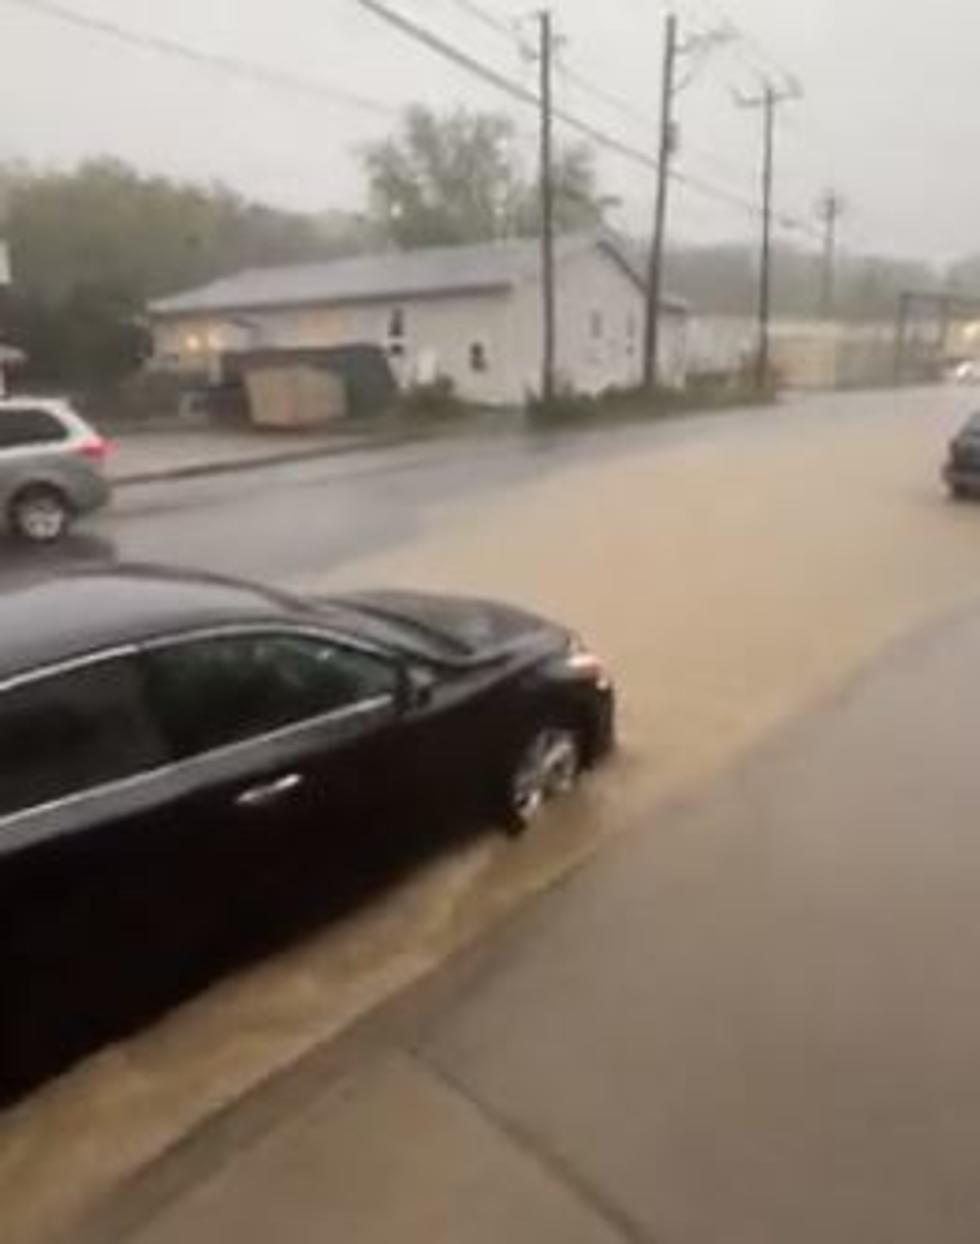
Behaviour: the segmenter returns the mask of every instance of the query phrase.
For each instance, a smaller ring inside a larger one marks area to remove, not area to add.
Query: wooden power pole
[[[556,335],[555,236],[553,161],[553,24],[551,12],[544,11],[539,14],[540,32],[540,169],[542,304],[542,354],[541,399],[544,404],[550,404],[555,398]]]
[[[831,320],[835,314],[836,294],[836,257],[837,223],[844,210],[844,200],[832,191],[828,191],[819,201],[817,211],[824,227],[824,237],[821,276],[820,301],[820,316],[825,320]]]
[[[771,82],[766,81],[761,95],[757,97],[736,96],[737,103],[742,107],[761,108],[763,113],[762,208],[762,230],[757,318],[758,324],[758,343],[756,361],[756,385],[760,391],[767,386],[770,376],[770,330],[772,275],[772,236],[775,122],[776,110],[779,104],[800,97],[800,87],[793,82],[780,92]]]
[[[651,392],[657,384],[660,347],[659,330],[662,295],[667,203],[671,159],[674,149],[673,103],[675,96],[675,74],[677,58],[677,17],[673,12],[666,16],[658,157],[658,175],[655,206],[654,228],[649,260],[649,267],[646,297],[646,312],[644,346],[644,387]]]

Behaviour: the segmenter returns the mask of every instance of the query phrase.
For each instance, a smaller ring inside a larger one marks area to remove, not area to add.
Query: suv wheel
[[[34,543],[52,543],[63,537],[70,524],[72,515],[69,503],[59,490],[47,485],[33,485],[24,489],[14,497],[9,507],[8,515],[11,528],[19,538]]]

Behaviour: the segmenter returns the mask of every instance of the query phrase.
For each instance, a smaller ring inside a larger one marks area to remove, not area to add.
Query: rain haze
[[[212,54],[236,58],[324,85],[323,97],[249,80],[76,26],[29,0],[3,0],[0,157],[62,167],[97,153],[119,156],[144,170],[197,181],[219,180],[262,202],[309,211],[359,208],[365,195],[357,150],[395,126],[399,111],[411,102],[506,111],[521,123],[518,158],[529,165],[534,157],[534,116],[517,103],[393,29],[352,0],[281,0],[275,7],[250,0],[173,0],[165,7],[146,0],[72,0],[72,12]],[[742,198],[757,193],[759,114],[735,106],[733,92],[757,93],[761,76],[799,78],[804,96],[781,109],[777,201],[787,237],[804,239],[818,195],[832,185],[848,201],[841,239],[850,249],[946,261],[974,251],[980,182],[969,158],[978,94],[974,52],[980,40],[980,9],[964,0],[947,0],[936,10],[869,0],[842,5],[823,0],[693,0],[677,7],[683,36],[734,24],[742,37],[703,60],[679,100],[679,168]],[[567,72],[559,78],[560,105],[619,140],[654,152],[664,7],[653,0],[563,0],[553,6]],[[399,10],[512,79],[534,86],[534,59],[480,13],[498,15],[527,40],[534,34],[528,9],[513,0],[487,0],[477,8],[451,0],[412,0]],[[752,215],[725,199],[679,187],[672,208],[673,236],[683,241],[745,240],[755,228]],[[639,231],[648,220],[652,173],[606,151],[599,160],[603,189],[618,200],[614,222]]]

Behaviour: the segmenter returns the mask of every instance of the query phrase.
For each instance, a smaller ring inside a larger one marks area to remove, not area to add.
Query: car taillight
[[[78,448],[80,455],[90,461],[101,464],[105,462],[111,450],[110,442],[100,436],[91,436],[81,443]]]

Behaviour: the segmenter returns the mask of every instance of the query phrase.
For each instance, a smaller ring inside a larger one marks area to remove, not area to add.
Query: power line
[[[131,47],[153,52],[274,88],[318,98],[378,115],[399,115],[399,109],[320,81],[303,77],[265,65],[194,47],[166,37],[140,32],[107,19],[86,15],[52,0],[1,0],[6,3],[89,32],[105,36]]]
[[[640,108],[600,86],[563,60],[559,62],[558,66],[565,78],[601,102],[617,110],[632,121],[646,128],[650,126],[652,120]],[[528,46],[517,30],[517,23],[509,24],[474,0],[449,0],[458,8],[488,28],[515,44],[520,52],[527,52]]]
[[[394,9],[382,0],[354,0],[360,5],[414,40],[523,104],[539,110],[541,100],[536,92],[484,63],[445,38]],[[659,161],[647,152],[615,137],[563,109],[555,108],[553,114],[556,119],[601,147],[648,169],[658,170]],[[760,215],[758,206],[740,195],[697,176],[672,168],[670,177],[688,188],[727,203],[754,216]],[[811,225],[784,216],[779,223],[792,228],[815,231]]]
[[[767,80],[761,95],[756,97],[736,96],[736,103],[741,107],[763,110],[762,229],[758,315],[758,353],[756,371],[756,386],[762,391],[770,381],[770,328],[772,272],[772,239],[775,118],[777,108],[783,103],[798,98],[798,91],[789,88],[779,91]]]
[[[798,76],[771,53],[760,40],[743,26],[729,17],[722,8],[718,0],[701,0],[702,4],[720,21],[727,24],[738,36],[733,45],[739,55],[739,49],[754,48],[756,55],[755,63],[749,62],[743,50],[742,59],[752,68],[756,70],[762,69],[764,76],[776,74],[784,80],[784,84],[798,87]]]
[[[449,0],[455,6],[488,28],[510,40],[519,41],[519,37],[517,33],[517,21],[510,23],[485,8],[474,0]]]
[[[150,51],[254,83],[388,117],[402,115],[402,109],[325,83],[262,64],[189,45],[171,38],[135,30],[110,20],[83,14],[54,0],[0,0],[1,2],[144,51]],[[540,102],[535,91],[509,78],[377,0],[355,0],[372,12],[523,104],[539,109]],[[647,169],[657,169],[658,161],[650,154],[561,109],[555,109],[555,118],[601,147]],[[697,192],[754,215],[759,211],[756,206],[738,194],[695,175],[672,169],[671,178]],[[515,33],[471,0],[452,0],[473,13],[478,11],[509,37],[516,38]],[[807,228],[802,222],[783,217],[780,223],[789,228]],[[603,91],[609,100],[614,97]]]

